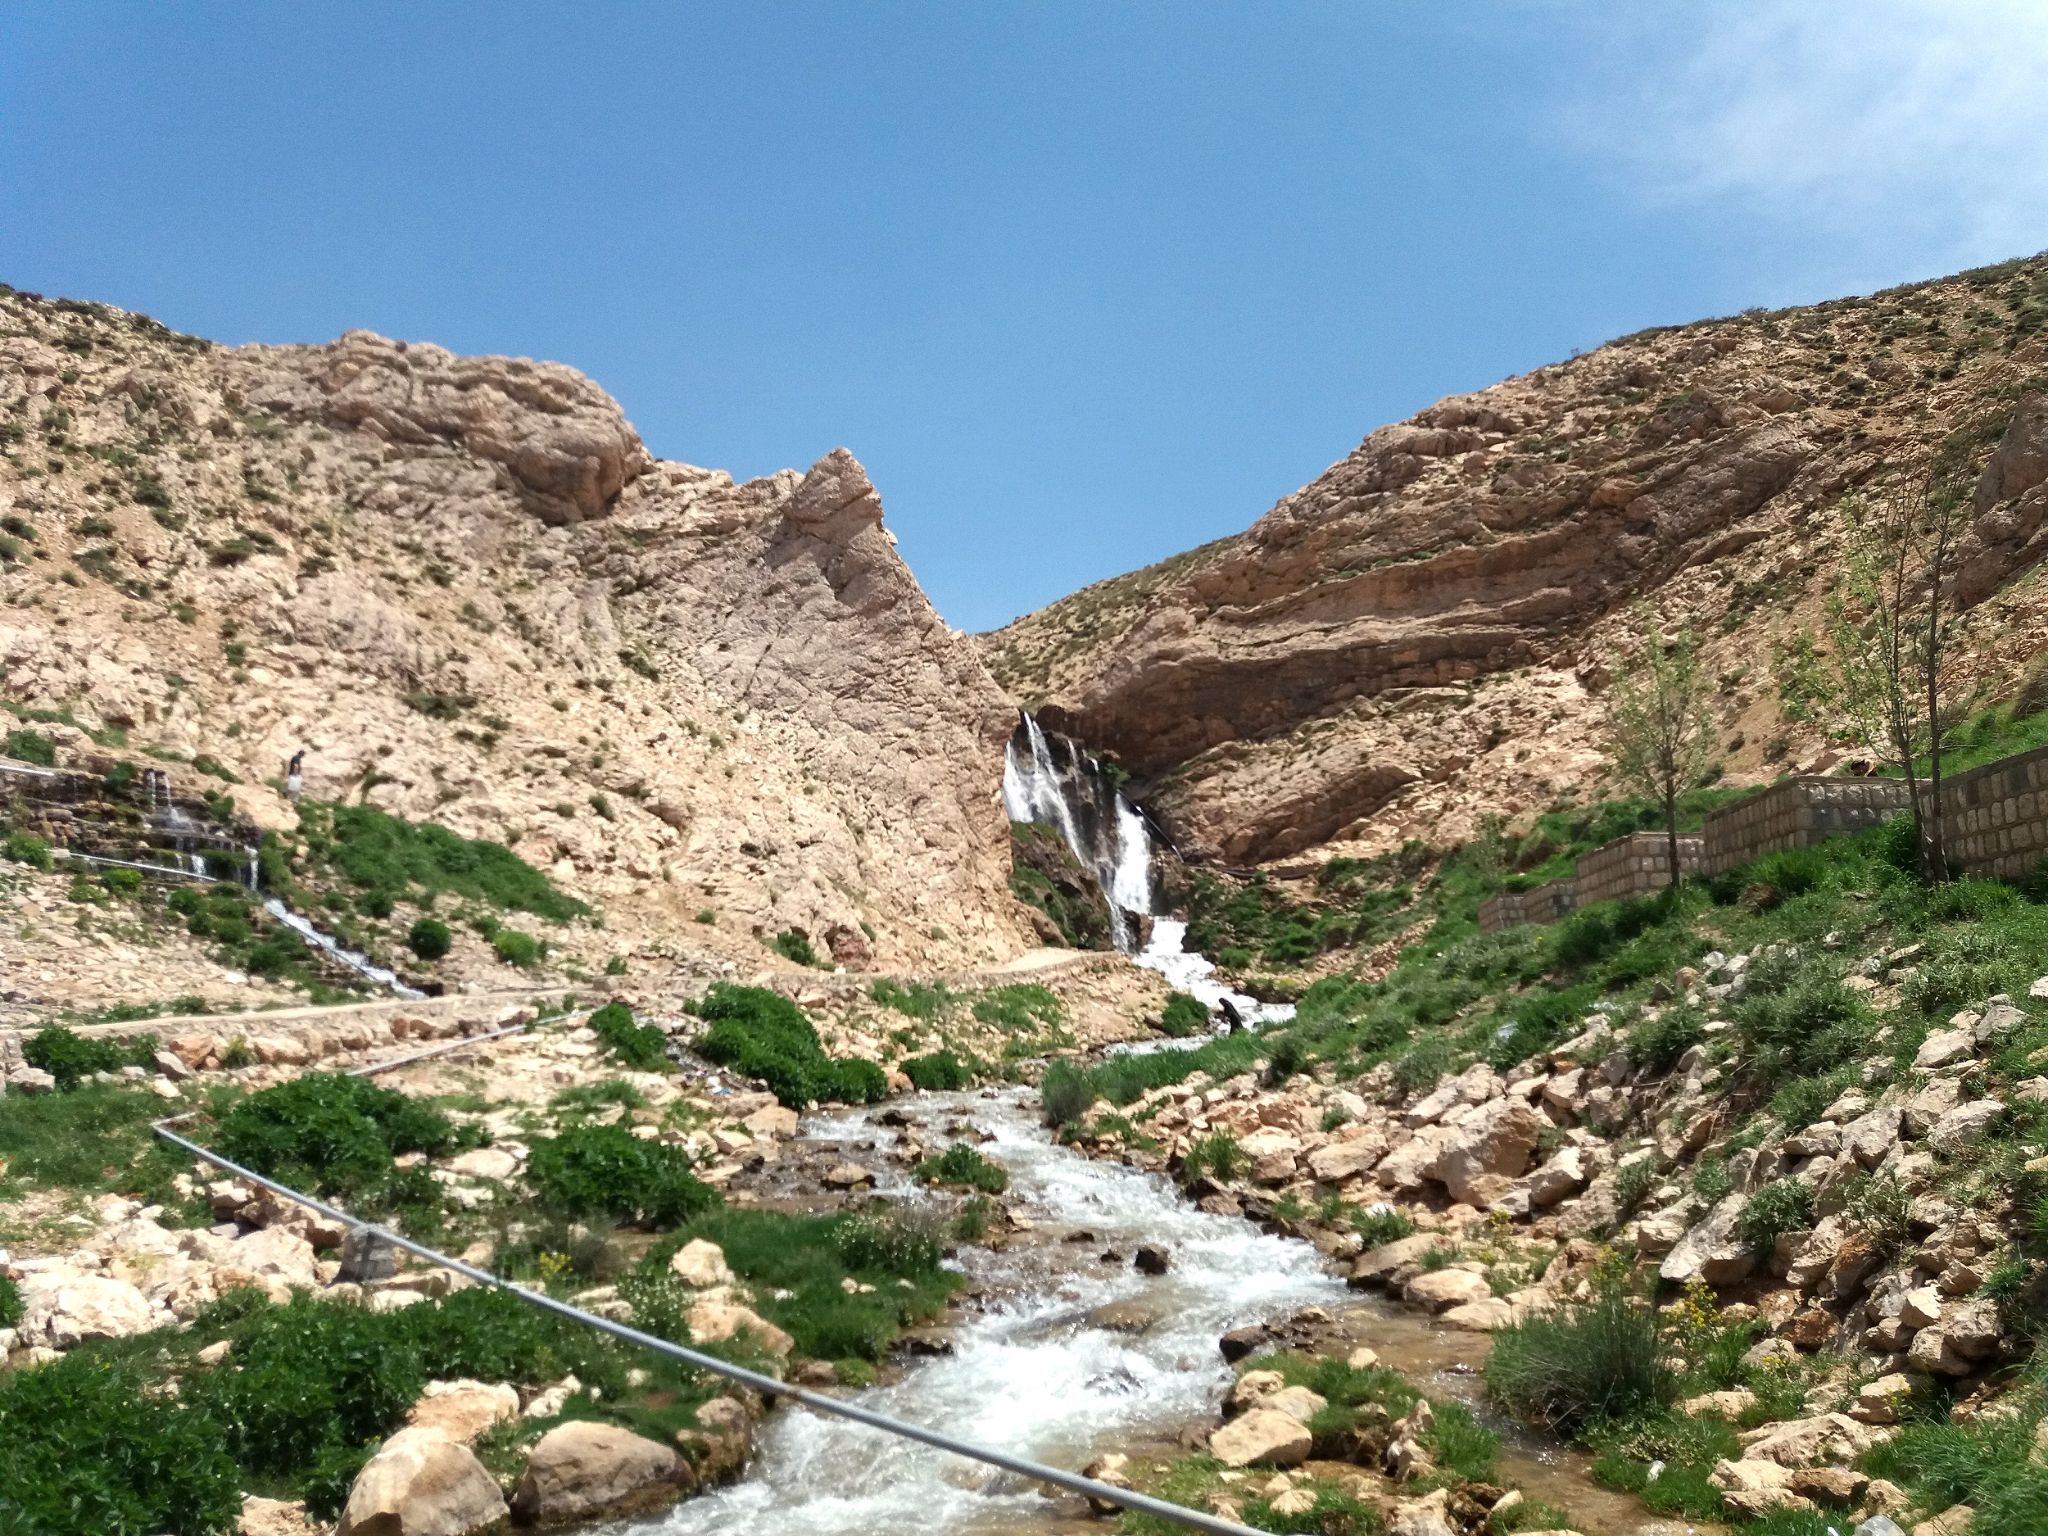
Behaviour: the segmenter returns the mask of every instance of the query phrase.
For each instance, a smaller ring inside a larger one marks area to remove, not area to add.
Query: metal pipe
[[[1149,1514],[1210,1536],[1260,1536],[1249,1527],[1212,1515],[888,1417],[844,1400],[814,1393],[596,1315],[508,1281],[266,1177],[171,1131],[169,1127],[195,1117],[195,1111],[154,1122],[152,1132],[197,1158],[475,1282],[502,1290],[531,1306],[772,1396],[790,1399],[814,1411],[836,1416],[1132,1511]],[[358,1069],[364,1075],[492,1037],[478,1036],[405,1058]]]

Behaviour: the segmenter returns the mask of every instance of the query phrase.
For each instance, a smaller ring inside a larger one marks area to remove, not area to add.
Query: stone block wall
[[[1578,905],[1574,878],[1566,877],[1529,891],[1499,893],[1482,903],[1478,920],[1483,931],[1495,931],[1525,923],[1548,924],[1574,911]]]
[[[1652,894],[1669,885],[1669,849],[1667,835],[1662,832],[1638,832],[1622,837],[1579,859],[1575,867],[1576,902],[1580,905]],[[1703,839],[1695,834],[1678,838],[1681,876],[1700,873],[1704,853]]]
[[[1704,873],[1720,874],[1769,853],[1808,846],[1825,839],[1873,826],[1908,808],[1908,793],[1902,780],[1870,778],[1851,779],[1810,776],[1789,779],[1708,815],[1702,830]]]
[[[2042,748],[1975,768],[1945,780],[1942,787],[1943,828],[1948,859],[1953,870],[2008,879],[2026,879],[2048,858],[2048,748]]]

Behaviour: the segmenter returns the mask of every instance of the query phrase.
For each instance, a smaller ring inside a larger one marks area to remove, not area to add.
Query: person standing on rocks
[[[286,777],[286,793],[289,799],[296,800],[302,795],[302,771],[306,750],[302,748],[295,752],[288,763]]]

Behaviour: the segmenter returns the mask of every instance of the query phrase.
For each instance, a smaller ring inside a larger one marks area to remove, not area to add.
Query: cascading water
[[[866,1407],[1020,1455],[1079,1469],[1099,1450],[1170,1430],[1210,1411],[1230,1377],[1214,1342],[1222,1330],[1310,1305],[1336,1307],[1348,1294],[1310,1246],[1261,1233],[1247,1221],[1195,1210],[1164,1179],[1079,1155],[1052,1142],[1019,1090],[994,1098],[938,1094],[912,1101],[935,1135],[948,1120],[967,1113],[994,1138],[984,1150],[1010,1170],[1013,1201],[1042,1229],[1036,1241],[960,1251],[970,1277],[993,1301],[951,1331],[951,1353],[919,1363],[900,1382],[858,1395]],[[790,1410],[776,1414],[745,1482],[686,1502],[653,1521],[608,1529],[664,1536],[728,1536],[739,1532],[866,1536],[1046,1528],[1052,1512],[1034,1484],[838,1419]],[[807,1137],[859,1146],[876,1139],[878,1111],[866,1109],[805,1122]],[[1164,1246],[1174,1256],[1167,1275],[1152,1278],[1094,1257],[1107,1248],[1128,1255],[1140,1242]],[[877,1165],[882,1193],[915,1204],[929,1197],[902,1175]],[[1091,1235],[1087,1246],[1054,1240],[1081,1230]]]
[[[427,994],[406,984],[391,970],[376,964],[360,953],[348,949],[332,936],[319,929],[307,919],[292,911],[277,897],[265,899],[264,909],[273,919],[291,929],[309,944],[327,954],[341,964],[406,1000],[423,999]]]
[[[1100,763],[1068,738],[1049,736],[1031,714],[1024,712],[1004,751],[1003,795],[1006,812],[1012,820],[1055,827],[1082,865],[1093,872],[1110,907],[1114,943],[1142,965],[1160,972],[1175,988],[1193,994],[1215,1013],[1226,1004],[1244,1022],[1255,1025],[1284,1021],[1294,1015],[1293,1005],[1264,1003],[1215,981],[1213,962],[1184,948],[1186,924],[1160,914],[1150,823]],[[1152,917],[1150,936],[1138,947],[1136,915]]]

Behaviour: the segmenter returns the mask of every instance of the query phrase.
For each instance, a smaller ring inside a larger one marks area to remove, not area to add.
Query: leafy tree
[[[1954,593],[1954,549],[1967,524],[1966,476],[1952,440],[1925,478],[1884,487],[1871,496],[1846,497],[1841,506],[1846,535],[1842,568],[1828,602],[1824,645],[1804,630],[1774,652],[1774,668],[1787,717],[1818,726],[1834,739],[1859,745],[1877,761],[1900,769],[1906,781],[1923,876],[1933,882],[1948,878],[1940,803],[1943,751],[1950,730],[1941,703],[1961,614]]]
[[[1688,625],[1667,642],[1647,607],[1636,610],[1631,644],[1613,662],[1607,722],[1607,747],[1615,773],[1629,788],[1659,803],[1664,809],[1670,885],[1677,887],[1681,873],[1678,845],[1678,800],[1704,781],[1711,760],[1715,726],[1709,702],[1710,683],[1700,665],[1696,635]]]

